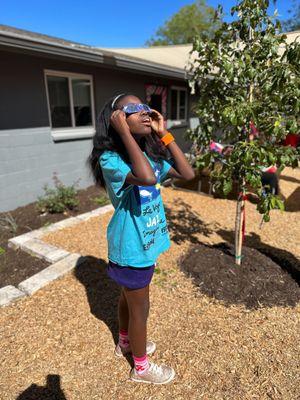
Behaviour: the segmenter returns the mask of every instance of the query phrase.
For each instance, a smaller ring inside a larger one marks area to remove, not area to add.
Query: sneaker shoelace
[[[151,363],[149,370],[149,371],[153,372],[158,375],[162,375],[163,371],[162,372],[162,367],[154,363]]]

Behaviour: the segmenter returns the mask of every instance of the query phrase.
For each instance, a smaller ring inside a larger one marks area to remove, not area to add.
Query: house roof
[[[122,68],[155,74],[173,78],[186,79],[186,74],[184,69],[170,64],[168,65],[161,63],[157,60],[152,60],[142,59],[133,55],[120,53],[113,51],[66,40],[5,25],[0,25],[0,46],[6,48],[16,48],[39,53],[53,54],[111,66],[111,67]]]
[[[170,66],[175,66],[181,69],[185,69],[189,56],[189,54],[192,49],[192,44],[187,44],[183,45],[163,46],[157,46],[146,48],[106,48],[106,50],[129,56],[133,56],[141,59],[159,63]],[[300,30],[296,31],[286,33],[287,37],[287,43],[292,43],[297,37],[297,41],[300,42]],[[282,54],[284,51],[284,45],[281,45],[279,49],[279,54]]]
[[[158,62],[165,65],[171,65],[184,70],[186,59],[187,61],[189,53],[192,49],[192,44],[185,44],[183,45],[154,46],[147,48],[105,48],[106,50],[122,54],[133,56],[142,59],[154,62]]]
[[[117,67],[147,72],[175,78],[186,79],[187,75],[185,68],[189,58],[189,54],[192,49],[192,44],[161,46],[157,46],[145,48],[100,48],[66,40],[5,25],[0,25],[0,45],[21,48],[33,51],[65,56]],[[300,30],[286,33],[288,43],[292,42],[296,39],[300,42]],[[279,49],[279,54],[282,54],[284,50],[284,44]]]

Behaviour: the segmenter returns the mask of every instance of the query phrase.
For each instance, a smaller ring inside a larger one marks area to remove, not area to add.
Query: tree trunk
[[[243,231],[244,214],[245,200],[244,200],[242,195],[240,195],[237,202],[236,212],[235,229],[235,261],[236,265],[241,265],[242,251],[243,234],[242,229]]]
[[[245,193],[245,182],[244,179],[241,188],[242,190],[237,202],[236,216],[235,229],[235,262],[237,265],[241,265],[242,253],[243,231],[244,215],[245,201],[244,197]],[[253,92],[254,86],[252,82],[249,87],[249,91],[248,94],[249,98],[249,102],[252,103],[253,99]],[[249,32],[249,39],[251,40],[253,37],[253,30],[250,25]],[[246,131],[248,128],[246,126]]]

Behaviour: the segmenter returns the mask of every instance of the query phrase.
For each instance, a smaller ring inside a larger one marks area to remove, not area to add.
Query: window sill
[[[93,137],[95,133],[95,129],[92,125],[88,127],[72,128],[64,128],[52,129],[51,131],[51,135],[54,141],[69,140]]]

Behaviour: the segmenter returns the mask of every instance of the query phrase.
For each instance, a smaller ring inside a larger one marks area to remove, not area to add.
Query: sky
[[[10,25],[14,27],[45,34],[84,44],[101,47],[144,47],[147,40],[151,38],[159,27],[182,7],[193,3],[193,1],[177,0],[154,0],[150,1],[118,0],[108,0],[102,1],[86,0],[82,1],[58,0],[45,1],[37,0],[0,0],[0,24]],[[278,17],[281,21],[290,17],[288,10],[292,8],[293,0],[277,0]],[[228,16],[224,19],[230,22],[230,8],[236,4],[236,0],[207,0],[207,4],[216,8],[218,4],[222,4],[224,11]],[[269,12],[273,14],[274,6],[272,5]]]

